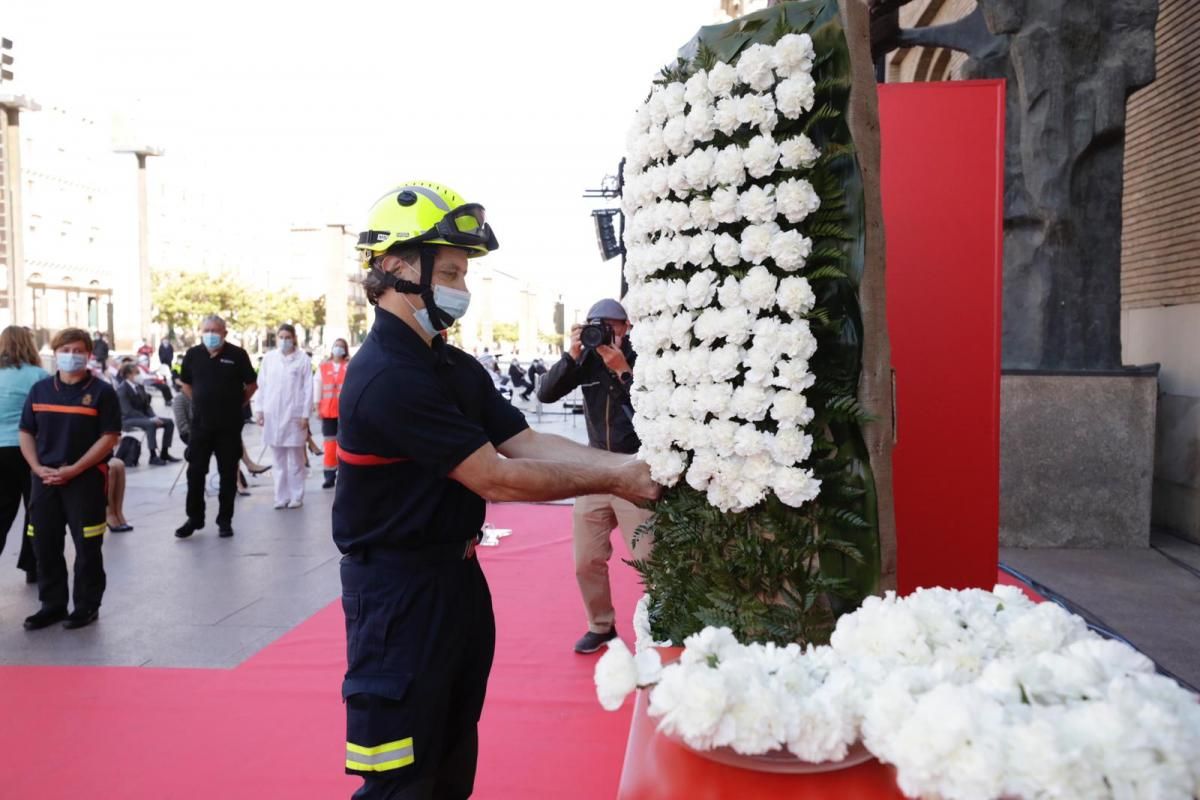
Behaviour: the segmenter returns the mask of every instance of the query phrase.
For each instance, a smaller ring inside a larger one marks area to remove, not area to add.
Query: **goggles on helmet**
[[[486,213],[484,207],[478,204],[465,204],[447,213],[434,227],[414,237],[404,240],[397,244],[414,245],[433,240],[465,247],[484,248],[487,252],[498,248],[498,241],[485,219]],[[358,240],[358,246],[367,246],[384,241],[392,235],[388,232],[367,230],[361,233]]]

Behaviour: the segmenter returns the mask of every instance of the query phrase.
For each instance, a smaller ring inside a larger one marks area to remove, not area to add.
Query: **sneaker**
[[[279,510],[288,508],[288,502],[276,502],[273,507],[275,510]]]
[[[49,608],[43,607],[38,611],[25,619],[23,625],[26,630],[37,630],[42,629],[67,618],[68,614],[66,608]]]
[[[98,620],[98,608],[86,609],[77,609],[69,615],[63,623],[64,629],[77,629],[85,627]]]
[[[190,537],[194,532],[203,528],[203,523],[197,523],[194,521],[189,519],[175,531],[175,537],[182,539]]]
[[[230,524],[225,524],[218,527],[218,534],[220,538],[228,538],[234,536],[234,531]]]
[[[303,500],[293,500],[286,504],[286,507],[290,509],[297,509],[303,506]]]
[[[589,631],[575,643],[574,648],[575,652],[581,654],[588,654],[596,652],[600,649],[609,641],[617,637],[615,626],[607,633],[598,633]]]

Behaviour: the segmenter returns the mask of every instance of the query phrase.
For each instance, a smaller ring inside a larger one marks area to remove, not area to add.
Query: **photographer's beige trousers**
[[[647,557],[652,547],[652,536],[647,533],[639,537],[635,547],[633,540],[637,528],[650,517],[651,512],[613,495],[589,495],[576,498],[573,519],[573,538],[576,573],[588,620],[589,631],[600,633],[609,632],[613,627],[615,615],[608,575],[608,563],[613,551],[611,536],[613,529],[618,526],[635,560]]]

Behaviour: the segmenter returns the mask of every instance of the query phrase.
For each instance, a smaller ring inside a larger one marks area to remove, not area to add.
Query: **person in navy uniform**
[[[354,798],[466,798],[473,792],[478,746],[477,728],[496,642],[490,592],[474,552],[489,501],[545,501],[607,491],[640,503],[659,495],[646,466],[627,455],[598,452],[559,437],[532,432],[521,414],[498,394],[486,369],[470,355],[445,343],[443,332],[466,312],[468,258],[487,254],[498,246],[481,208],[438,184],[414,182],[390,190],[371,208],[368,230],[361,234],[367,298],[377,309],[373,327],[347,376],[340,399],[339,472],[333,511],[333,537],[340,551],[348,662],[343,687],[347,718],[346,771],[365,777]]]
[[[67,629],[81,628],[97,620],[106,582],[101,548],[106,528],[106,493],[107,463],[122,431],[119,401],[111,386],[88,373],[88,362],[94,348],[87,331],[69,328],[57,333],[52,340],[57,372],[31,387],[20,421],[20,448],[32,472],[30,527],[38,569],[39,610],[24,620],[26,630],[37,630],[62,621]],[[74,610],[68,615],[67,570],[64,555],[65,529],[69,527],[76,553],[74,567]]]

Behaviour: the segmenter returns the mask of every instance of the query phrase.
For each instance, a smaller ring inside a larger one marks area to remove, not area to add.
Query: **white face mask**
[[[346,356],[346,349],[340,346],[334,346],[331,350],[332,356],[340,358]]]
[[[285,353],[292,353],[295,347],[295,341],[289,338],[281,338],[278,340],[281,352]]]
[[[466,313],[469,307],[471,296],[470,292],[434,284],[433,289],[434,301],[437,306],[455,321],[461,319]],[[408,300],[407,296],[401,294],[414,313],[414,317],[428,336],[432,337],[439,334],[441,330],[434,326],[430,318],[428,310],[424,308],[418,309]]]

